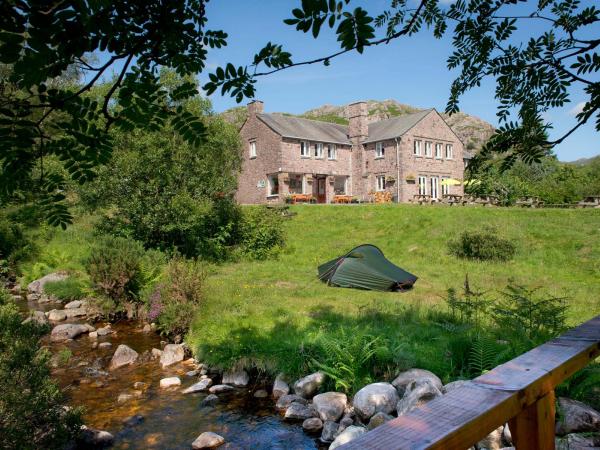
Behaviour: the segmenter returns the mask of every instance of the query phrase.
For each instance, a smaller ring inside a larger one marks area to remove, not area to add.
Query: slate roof
[[[284,137],[300,139],[305,139],[319,142],[352,145],[347,135],[347,126],[331,123],[295,117],[287,116],[280,114],[257,114],[258,118],[277,133]]]
[[[375,122],[369,124],[368,132],[368,136],[363,143],[368,143],[390,139],[402,136],[432,111],[434,109],[430,109],[418,112]]]

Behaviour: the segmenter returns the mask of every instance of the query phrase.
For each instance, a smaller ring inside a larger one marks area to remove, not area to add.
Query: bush
[[[259,207],[248,207],[244,212],[242,222],[242,243],[243,253],[253,259],[262,260],[267,258],[277,252],[284,242],[282,216],[274,210],[269,209],[264,206]]]
[[[449,250],[451,254],[457,257],[462,258],[497,261],[507,261],[513,258],[516,251],[515,245],[510,241],[498,236],[496,231],[492,229],[488,229],[481,231],[464,231],[457,240],[453,240],[448,243]]]
[[[117,302],[127,300],[137,300],[142,282],[141,266],[144,255],[144,250],[141,244],[135,241],[121,237],[103,236],[97,246],[93,248],[90,256],[85,263],[88,273],[94,286],[104,295]]]
[[[5,293],[0,292],[0,387],[0,448],[14,449],[18,448],[27,449],[39,448],[50,449],[62,449],[78,435],[81,425],[80,411],[76,409],[65,409],[62,403],[63,399],[60,389],[52,382],[48,366],[49,352],[40,349],[39,342],[46,330],[34,322],[22,323],[22,318],[16,306],[8,300],[9,296]]]
[[[186,335],[198,307],[202,303],[205,277],[205,273],[201,264],[198,260],[187,260],[177,255],[167,265],[163,279],[157,284],[147,300],[148,313],[146,318],[151,322],[156,322],[161,333],[168,335]]]
[[[2,265],[6,267],[6,272],[9,269],[14,272],[15,264],[26,256],[26,254],[31,247],[31,243],[24,234],[23,227],[19,224],[12,221],[4,217],[0,217],[0,261],[5,261]]]
[[[62,301],[68,301],[79,300],[85,296],[85,284],[80,280],[72,276],[64,280],[49,282],[44,285],[44,291],[45,293]]]

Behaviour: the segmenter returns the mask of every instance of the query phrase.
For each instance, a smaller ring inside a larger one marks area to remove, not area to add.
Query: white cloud
[[[584,110],[583,109],[583,108],[586,102],[579,102],[570,110],[568,111],[569,115],[575,116]]]

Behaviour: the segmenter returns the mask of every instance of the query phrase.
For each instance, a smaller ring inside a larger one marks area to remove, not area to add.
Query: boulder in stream
[[[186,389],[181,392],[184,394],[199,392],[207,390],[212,384],[212,380],[210,378],[206,378],[192,385]]]
[[[229,385],[218,384],[220,385],[215,385],[209,388],[209,392],[213,394],[223,393],[231,391],[233,391],[235,388]]]
[[[78,300],[75,300],[68,303],[64,306],[64,309],[76,309],[81,307],[82,305],[82,301]]]
[[[170,377],[164,378],[160,380],[160,388],[164,388],[162,389],[173,387],[180,386],[181,382],[180,378],[175,376],[176,377]]]
[[[210,394],[207,396],[201,401],[200,406],[203,407],[213,407],[218,403],[219,399],[217,395],[213,394]]]
[[[160,356],[160,363],[163,368],[174,364],[183,361],[185,354],[184,348],[182,344],[166,344]]]
[[[46,283],[50,282],[61,281],[65,280],[69,275],[64,272],[58,272],[52,273],[47,275],[37,280],[32,281],[27,287],[29,293],[41,295],[43,293],[43,289]]]
[[[326,393],[316,395],[313,399],[313,405],[323,421],[331,420],[332,421],[338,421],[343,414],[347,404],[347,397],[345,394],[336,392],[328,392]]]
[[[346,428],[343,432],[338,435],[332,443],[329,449],[332,450],[355,439],[363,434],[367,431],[364,427],[356,426],[353,425]]]
[[[49,325],[49,320],[48,318],[43,311],[30,311],[30,315],[26,320],[25,318],[24,323],[30,322],[32,321],[38,324],[39,325],[44,326]]]
[[[313,396],[318,390],[325,380],[325,374],[322,372],[315,372],[296,381],[294,385],[294,392],[295,394],[305,398],[309,398]]]
[[[120,344],[115,352],[109,365],[109,370],[114,370],[123,366],[133,364],[137,361],[139,354],[134,350],[127,346],[128,345]]]
[[[200,434],[192,444],[192,449],[197,450],[202,449],[206,449],[215,448],[225,443],[225,439],[221,436],[215,433],[211,432],[205,432]]]
[[[57,322],[59,321],[63,321],[67,319],[67,315],[65,311],[61,310],[54,309],[48,312],[48,320]]]
[[[558,398],[558,405],[559,417],[556,423],[556,434],[562,436],[569,433],[582,432],[593,432],[600,431],[600,412],[581,402],[563,397]]]
[[[94,328],[86,324],[61,324],[54,327],[51,333],[51,341],[58,342],[70,339],[74,339],[80,335],[94,330]]]
[[[433,373],[423,369],[414,368],[400,373],[391,383],[396,389],[398,391],[398,395],[402,398],[406,391],[413,383],[417,382],[428,381],[440,391],[443,389],[443,385],[440,379]]]
[[[106,431],[89,428],[83,424],[78,440],[81,446],[85,448],[103,448],[111,446],[114,440],[114,438],[112,434]]]
[[[399,399],[397,391],[391,384],[383,382],[369,384],[359,390],[355,395],[353,401],[354,410],[363,421],[368,421],[372,416],[378,412],[383,412],[387,414],[391,413],[396,407]]]
[[[249,381],[248,373],[245,370],[241,369],[240,370],[230,371],[224,372],[222,379],[222,384],[228,384],[239,387],[242,387],[247,385]]]
[[[275,400],[277,400],[281,397],[285,395],[289,394],[290,388],[288,384],[285,379],[285,374],[280,373],[275,379],[272,391],[272,395]]]

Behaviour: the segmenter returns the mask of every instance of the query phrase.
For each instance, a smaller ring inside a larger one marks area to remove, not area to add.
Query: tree
[[[257,78],[297,66],[321,63],[327,65],[339,55],[354,51],[361,53],[369,47],[386,44],[393,40],[413,35],[425,28],[431,30],[436,38],[441,39],[452,33],[454,50],[447,60],[448,69],[460,69],[460,73],[451,86],[446,112],[458,112],[460,97],[468,91],[479,86],[484,78],[492,77],[496,83],[495,96],[499,104],[497,112],[501,125],[497,132],[471,163],[471,168],[477,170],[481,164],[495,155],[503,159],[504,170],[520,159],[528,163],[539,162],[553,146],[563,141],[578,128],[595,116],[596,129],[600,131],[600,83],[596,75],[600,70],[600,39],[597,32],[600,13],[596,6],[575,0],[457,0],[451,4],[440,0],[420,0],[416,3],[408,0],[390,0],[388,8],[373,14],[361,7],[352,8],[351,0],[302,0],[300,7],[293,9],[291,18],[286,19],[285,23],[318,39],[323,24],[334,29],[341,48],[338,52],[306,61],[292,62],[292,55],[279,44],[269,43],[255,55],[251,65],[236,67],[230,64],[210,74],[210,80],[204,87],[209,94],[220,88],[222,93],[229,93],[239,102],[246,96],[252,96]],[[569,89],[575,86],[582,87],[587,99],[573,128],[555,140],[548,140],[548,131],[552,125],[543,119],[543,113],[552,108],[564,106],[570,99]],[[527,38],[515,37],[517,30]]]
[[[197,74],[203,70],[208,49],[226,46],[225,32],[206,29],[205,0],[177,0],[166,2],[134,2],[123,0],[100,2],[21,0],[7,0],[0,4],[0,194],[5,199],[18,190],[35,191],[53,224],[65,227],[72,219],[65,202],[65,185],[67,180],[60,171],[48,171],[44,164],[45,159],[53,156],[60,161],[69,178],[82,184],[95,176],[94,168],[110,160],[113,142],[108,129],[115,128],[123,132],[139,129],[156,130],[168,123],[187,143],[198,144],[204,135],[203,121],[179,107],[169,108],[166,96],[174,103],[198,95],[194,83],[182,83],[175,91],[167,92],[159,86],[160,67],[170,67],[181,76]],[[112,69],[116,75],[100,99],[91,98],[88,94]],[[76,82],[56,83],[68,73],[76,73]],[[97,64],[91,62],[89,54],[102,51],[103,60]]]

